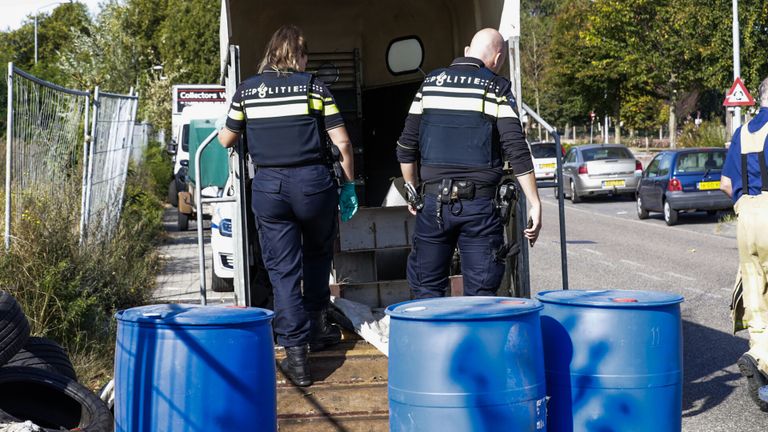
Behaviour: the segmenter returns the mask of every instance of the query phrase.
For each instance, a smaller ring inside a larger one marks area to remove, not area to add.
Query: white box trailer
[[[340,224],[340,238],[375,235],[383,230],[381,223],[404,231],[402,244],[358,250],[346,250],[338,246],[334,262],[336,284],[332,286],[333,294],[365,300],[371,307],[381,307],[390,302],[408,299],[410,293],[405,278],[405,260],[409,251],[412,233],[409,213],[404,209],[398,213],[380,207],[391,187],[391,178],[401,176],[394,149],[412,100],[426,72],[449,64],[455,58],[461,56],[476,31],[485,27],[500,28],[505,36],[512,37],[510,48],[519,40],[519,0],[342,0],[277,2],[260,0],[221,0],[220,47],[221,80],[230,96],[239,82],[257,73],[264,49],[273,32],[285,24],[295,24],[303,30],[309,49],[307,70],[314,73],[329,86],[343,115],[354,147],[356,187],[363,209],[358,217],[363,223]],[[527,245],[523,244],[517,259],[507,265],[511,270],[512,294],[528,296]],[[511,222],[508,234],[514,241],[527,220],[524,203],[516,209],[517,225]],[[509,73],[520,68],[509,67],[519,56],[511,49],[512,56],[500,73],[514,79],[512,88],[519,88],[519,75]],[[246,281],[235,281],[236,299],[247,304],[248,293],[243,292]],[[247,172],[247,152],[239,149],[238,172]],[[349,267],[368,269],[345,275],[339,272]],[[248,191],[241,187],[235,197],[239,202]],[[236,255],[249,256],[246,243]],[[233,219],[233,232],[239,232],[241,224]],[[249,216],[247,210],[242,212],[243,219]],[[243,242],[249,242],[244,232]]]

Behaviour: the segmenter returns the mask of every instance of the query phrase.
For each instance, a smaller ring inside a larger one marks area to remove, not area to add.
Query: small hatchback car
[[[697,148],[692,149],[673,150],[661,152],[649,163],[642,175],[636,194],[637,215],[639,219],[646,219],[651,211],[662,212],[667,225],[673,225],[677,223],[680,211],[707,211],[710,215],[722,210],[731,210],[733,201],[720,189],[721,171],[726,158],[726,150],[717,148]]]

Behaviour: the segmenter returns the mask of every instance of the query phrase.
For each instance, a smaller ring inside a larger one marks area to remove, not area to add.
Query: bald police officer
[[[421,191],[423,195],[423,209],[413,208],[420,203],[413,196],[409,197],[411,212],[417,215],[413,246],[408,262],[407,275],[414,298],[444,297],[448,285],[449,265],[455,246],[459,247],[465,295],[495,295],[504,275],[503,225],[494,200],[505,160],[509,162],[530,204],[532,225],[523,232],[532,245],[537,239],[541,226],[541,206],[535,180],[530,152],[516,111],[509,81],[497,74],[504,62],[506,47],[502,37],[494,28],[478,31],[465,51],[465,57],[456,58],[449,67],[436,70],[427,75],[414,99],[397,146],[397,155],[407,187],[411,190],[418,183],[417,164],[420,165]]]

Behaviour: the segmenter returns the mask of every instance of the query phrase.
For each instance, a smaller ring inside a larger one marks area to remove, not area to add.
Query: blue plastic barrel
[[[116,313],[118,324],[115,360],[115,431],[120,432],[276,431],[276,375],[271,320],[274,313],[265,309],[168,304],[134,308]]]
[[[546,407],[542,344],[539,311],[543,308],[536,300],[498,297],[449,297],[405,302],[388,307],[386,313],[390,316],[389,365],[388,383],[391,432],[417,431],[443,432],[546,431]]]
[[[550,398],[548,424],[550,432],[593,431],[632,432],[664,432],[681,430],[682,400],[682,330],[680,307],[683,296],[658,292],[620,290],[579,291],[544,291],[536,296],[544,305],[541,317],[546,368],[547,393]]]

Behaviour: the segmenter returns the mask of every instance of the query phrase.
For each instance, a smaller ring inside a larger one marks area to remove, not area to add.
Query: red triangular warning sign
[[[751,106],[755,104],[753,97],[751,96],[742,80],[738,76],[727,94],[723,103],[724,106]]]

